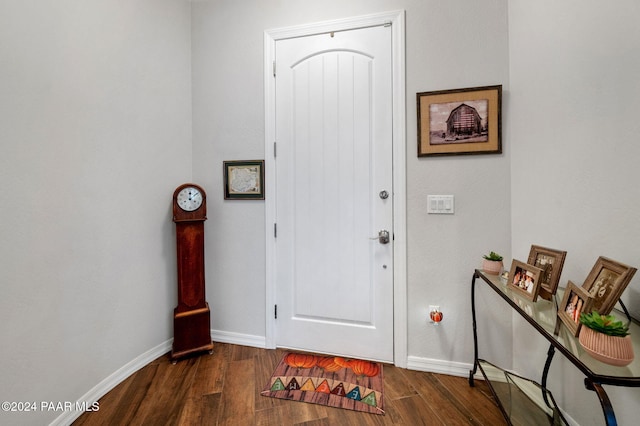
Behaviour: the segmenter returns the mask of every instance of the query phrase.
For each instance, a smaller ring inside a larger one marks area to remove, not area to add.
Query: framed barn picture
[[[471,154],[498,154],[502,152],[501,133],[501,107],[502,85],[459,89],[417,93],[418,135],[418,157]]]

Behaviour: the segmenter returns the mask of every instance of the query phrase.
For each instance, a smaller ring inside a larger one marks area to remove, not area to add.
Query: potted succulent
[[[484,261],[483,259],[482,270],[487,273],[495,275],[499,275],[503,267],[503,257],[497,253],[491,251],[489,255],[483,255]]]
[[[616,366],[627,366],[634,358],[632,343],[629,335],[628,326],[624,324],[611,315],[600,315],[596,310],[588,314],[582,313],[579,320],[582,325],[579,335],[579,341],[586,352],[596,359],[605,363]]]

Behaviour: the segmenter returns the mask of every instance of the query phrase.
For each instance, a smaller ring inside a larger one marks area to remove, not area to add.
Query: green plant
[[[503,256],[499,255],[499,254],[492,251],[491,251],[489,255],[483,255],[483,258],[492,261],[499,261],[503,260]]]
[[[600,315],[597,311],[593,311],[588,314],[582,313],[580,316],[580,322],[587,327],[592,329],[595,331],[611,336],[623,337],[629,334],[628,326],[624,324],[611,315]]]

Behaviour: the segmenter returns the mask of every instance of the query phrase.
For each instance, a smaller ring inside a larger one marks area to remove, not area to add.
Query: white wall
[[[207,241],[207,292],[212,311],[212,329],[265,338],[265,279],[264,202],[224,201],[222,194],[222,161],[228,160],[264,158],[263,31],[269,29],[401,9],[406,10],[407,103],[408,261],[408,310],[409,354],[415,361],[446,360],[467,364],[473,361],[470,308],[470,282],[473,270],[480,265],[482,254],[491,250],[510,254],[509,164],[509,140],[503,155],[417,159],[416,93],[424,91],[503,84],[508,98],[507,13],[506,0],[463,1],[410,1],[372,0],[270,1],[210,1],[193,3],[193,96],[194,178],[210,189],[208,233],[217,235]],[[456,198],[456,216],[426,216],[426,194],[454,194]],[[428,304],[440,304],[446,320],[437,328],[427,324]],[[490,314],[510,325],[510,316],[507,309],[497,309]],[[510,351],[496,350],[503,362],[510,363]],[[486,336],[495,328],[481,324]],[[504,345],[511,347],[508,334]]]
[[[640,268],[640,229],[638,192],[640,152],[640,121],[637,116],[640,105],[640,30],[640,3],[634,0],[604,2],[595,0],[537,1],[514,0],[509,2],[510,105],[512,160],[512,239],[513,257],[525,260],[532,243],[569,251],[560,283],[565,286],[568,279],[581,285],[598,257],[603,255]],[[550,387],[565,410],[583,426],[602,424],[602,414],[595,394],[584,389],[581,375],[558,353],[552,366]],[[514,368],[539,377],[544,361],[544,342],[527,332],[528,326],[514,320]],[[608,386],[607,390],[613,402],[619,424],[637,424],[640,390]],[[638,317],[640,305],[640,276],[636,276],[623,296]]]
[[[176,303],[174,229],[170,213],[172,189],[191,178],[190,3],[172,0],[104,1],[21,1],[0,3],[0,295],[0,401],[76,401],[103,379],[139,355],[172,338],[171,312]],[[64,413],[40,412],[21,414],[0,412],[1,424],[45,424]]]

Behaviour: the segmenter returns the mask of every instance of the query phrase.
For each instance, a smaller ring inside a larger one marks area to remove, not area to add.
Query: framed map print
[[[264,200],[264,160],[253,160],[249,161],[224,161],[223,165],[224,173],[224,199],[243,199]]]

